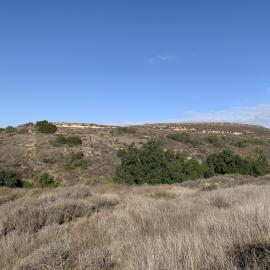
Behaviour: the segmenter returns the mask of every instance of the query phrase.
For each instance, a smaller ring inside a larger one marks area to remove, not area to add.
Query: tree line
[[[262,153],[256,153],[256,155],[247,157],[243,157],[228,150],[224,150],[219,153],[209,155],[205,162],[200,163],[194,159],[186,157],[183,153],[170,150],[164,150],[161,144],[157,141],[151,140],[140,148],[136,147],[134,144],[129,146],[127,149],[119,150],[118,155],[121,159],[121,163],[116,169],[114,180],[119,183],[136,184],[142,184],[146,183],[151,184],[166,184],[179,183],[188,180],[194,180],[200,178],[208,178],[220,174],[229,174],[236,173],[245,175],[260,176],[266,174],[268,171],[268,164],[267,160]]]

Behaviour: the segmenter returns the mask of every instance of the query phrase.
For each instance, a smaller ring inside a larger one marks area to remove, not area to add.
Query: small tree
[[[239,173],[240,174],[258,176],[266,174],[268,170],[268,163],[266,159],[262,153],[258,153],[253,157],[242,158],[239,155],[233,154],[233,152],[229,150],[225,150],[222,152],[217,154],[213,154],[208,157],[206,163],[210,170],[217,174]]]
[[[55,147],[61,147],[66,145],[67,146],[72,147],[77,146],[82,144],[82,141],[80,137],[76,136],[65,137],[64,135],[58,135],[55,140],[49,142]]]
[[[0,186],[6,186],[11,188],[14,187],[22,187],[23,185],[23,183],[19,177],[15,172],[11,171],[0,171]]]
[[[36,178],[36,182],[38,185],[39,186],[44,187],[42,188],[49,187],[54,187],[58,185],[56,181],[55,180],[54,176],[50,175],[52,174],[47,173],[43,173],[39,175]]]
[[[187,133],[176,132],[168,135],[167,134],[167,138],[171,140],[173,140],[179,142],[191,144],[191,145],[196,146],[200,145],[200,141],[196,139],[194,139]]]
[[[77,169],[75,168],[87,169],[89,162],[86,158],[85,160],[84,153],[80,151],[78,152],[72,152],[66,163],[66,168],[72,170]]]
[[[9,126],[7,127],[3,130],[7,133],[16,133],[17,131],[17,129],[16,128],[12,126]]]
[[[222,145],[222,138],[219,136],[215,134],[213,135],[211,135],[207,138],[208,142],[216,147],[221,147]]]
[[[48,122],[49,121],[44,120],[42,121],[40,121],[36,122],[36,128],[37,128],[39,132],[47,134],[51,134],[56,132],[58,127],[53,124]]]
[[[136,129],[133,127],[117,127],[117,130],[118,134],[134,134],[136,133]]]

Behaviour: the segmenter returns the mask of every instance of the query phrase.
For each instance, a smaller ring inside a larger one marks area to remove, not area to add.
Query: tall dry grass
[[[0,209],[0,269],[39,270],[47,269],[104,270],[114,269],[139,270],[218,269],[222,270],[251,269],[270,269],[270,185],[248,185],[208,191],[178,186],[130,187],[114,185],[93,186],[77,186],[47,190],[30,190],[15,196],[13,190],[10,202],[2,199]]]

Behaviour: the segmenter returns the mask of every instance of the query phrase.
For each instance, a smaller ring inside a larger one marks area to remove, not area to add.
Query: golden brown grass
[[[0,199],[0,269],[37,270],[55,269],[96,270],[122,269],[129,270],[152,270],[199,269],[210,270],[262,269],[270,269],[270,185],[245,185],[208,191],[174,185],[170,186],[150,186],[132,187],[109,184],[97,186],[77,186],[45,190],[37,189],[25,191],[16,190],[1,192]],[[2,195],[6,198],[1,200]]]

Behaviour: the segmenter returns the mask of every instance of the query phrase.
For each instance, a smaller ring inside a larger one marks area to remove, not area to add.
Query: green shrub
[[[22,181],[15,172],[11,171],[0,171],[0,186],[14,187],[21,187],[23,186],[23,182]]]
[[[84,156],[83,152],[79,151],[81,152],[74,153],[76,152],[72,152],[66,164],[66,168],[69,169],[74,169],[78,168],[87,169],[87,168],[89,164],[88,160],[85,159]]]
[[[268,171],[268,163],[265,157],[261,154],[259,154],[255,157],[251,157],[243,158],[229,150],[225,150],[222,152],[217,154],[213,154],[208,157],[206,162],[208,167],[216,174],[222,174],[237,173],[241,174],[248,175],[258,176],[266,174]]]
[[[24,181],[23,184],[23,188],[32,188],[33,187],[33,183],[28,181]]]
[[[117,127],[117,133],[120,134],[134,134],[136,133],[136,129],[133,127]]]
[[[236,146],[240,148],[243,148],[248,146],[249,145],[256,145],[258,146],[266,144],[261,140],[259,139],[254,138],[256,139],[244,139],[239,141],[235,143],[235,147]]]
[[[43,120],[45,121],[40,121],[36,122],[36,128],[37,128],[39,132],[47,134],[51,134],[56,132],[58,127],[53,124],[48,122],[49,121]]]
[[[195,159],[187,159],[181,152],[165,151],[159,142],[151,140],[140,148],[133,145],[131,145],[126,149],[118,151],[118,155],[121,159],[121,164],[116,169],[114,177],[114,181],[122,183],[133,184],[142,184],[146,183],[151,184],[165,184],[178,183],[187,180],[193,180],[204,177],[207,178],[219,174],[227,174],[236,173],[246,175],[258,176],[266,174],[268,171],[268,163],[266,159],[261,153],[257,152],[255,156],[243,158],[235,154],[229,150],[225,150],[220,153],[210,155],[204,163],[200,164]]]
[[[80,137],[76,136],[65,137],[64,135],[59,135],[54,141],[50,141],[50,144],[54,146],[54,147],[58,147],[67,146],[72,147],[77,146],[82,144],[82,141]]]
[[[170,151],[165,151],[157,141],[152,140],[143,145],[141,149],[138,148],[133,145],[129,146],[127,150],[120,150],[118,154],[121,159],[121,165],[117,167],[115,174],[114,179],[117,182],[132,184],[141,184],[146,183],[153,184],[168,183],[181,182],[188,179],[194,179],[205,176],[204,167],[194,160],[187,160],[182,153]]]
[[[269,171],[269,164],[266,157],[263,152],[263,151],[257,148],[254,153],[253,155],[248,157],[248,160],[251,165],[252,169],[252,175],[257,176],[259,176],[267,174]]]
[[[36,184],[41,187],[45,188],[46,187],[56,187],[58,184],[55,179],[51,174],[47,173],[43,173],[39,175],[38,175],[35,180]]]
[[[221,147],[223,143],[223,141],[221,137],[217,135],[210,135],[207,139],[208,142],[216,147]]]
[[[7,133],[16,133],[17,131],[17,129],[16,128],[12,126],[9,126],[7,127],[3,130]]]
[[[76,136],[69,136],[71,137],[67,137],[66,140],[66,144],[70,146],[77,146],[82,144],[82,141],[80,137]]]
[[[168,135],[167,134],[167,138],[175,141],[184,143],[193,144],[191,145],[196,146],[200,144],[200,142],[199,141],[192,138],[191,139],[190,135],[187,133],[176,132]]]

